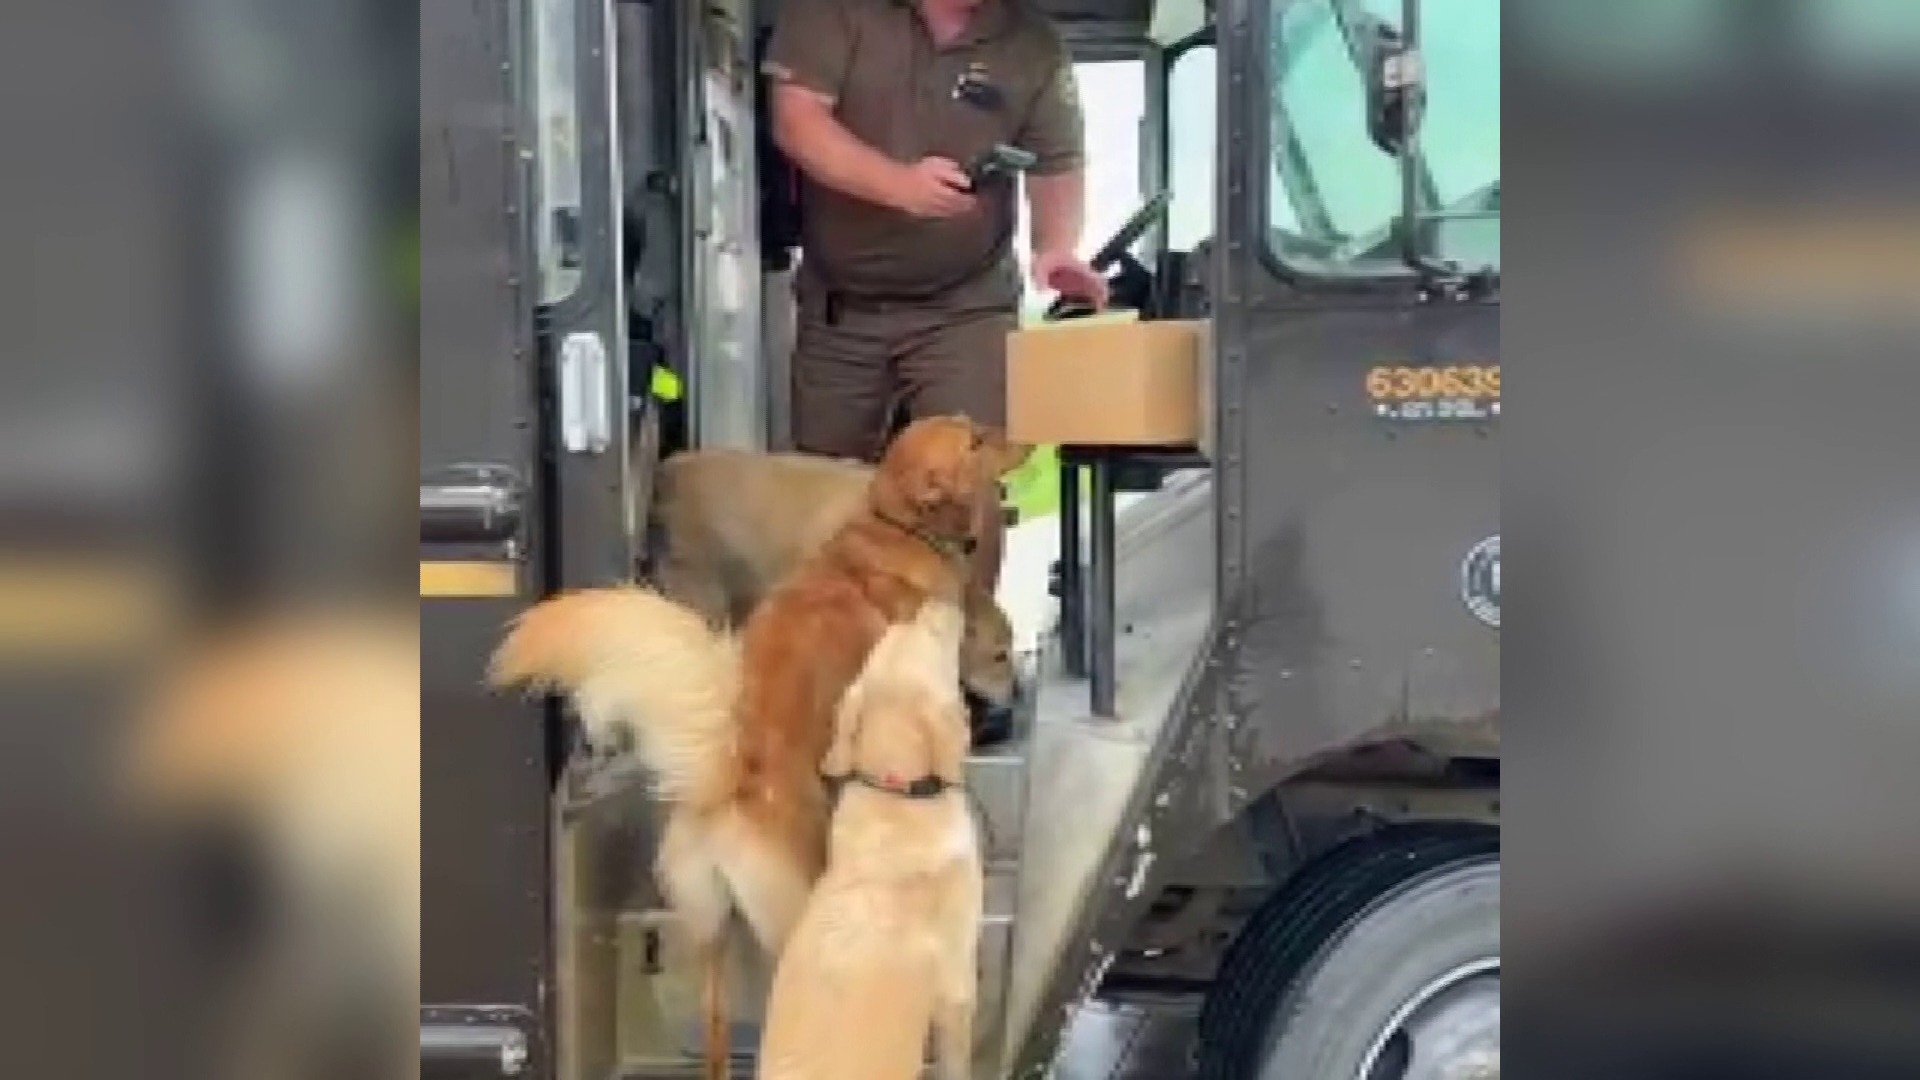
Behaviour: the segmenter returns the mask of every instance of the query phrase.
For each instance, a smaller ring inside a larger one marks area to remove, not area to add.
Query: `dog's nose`
[[[995,703],[968,687],[963,693],[968,708],[972,741],[974,748],[982,748],[1002,743],[1012,737],[1015,712],[1011,704]]]

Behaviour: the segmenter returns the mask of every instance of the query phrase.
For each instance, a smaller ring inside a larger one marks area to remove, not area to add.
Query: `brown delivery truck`
[[[1062,511],[1009,542],[1059,546],[1051,582],[1009,575],[1002,597],[1046,612],[1014,738],[975,755],[968,780],[986,821],[988,891],[981,952],[979,1076],[1045,1077],[1076,1030],[1120,1011],[1164,1018],[1177,1045],[1155,1074],[1405,1077],[1498,1068],[1500,688],[1500,16],[1498,0],[1038,0],[1072,50],[1081,79],[1138,79],[1125,129],[1139,158],[1138,211],[1093,255],[1135,326],[1080,325],[1066,309],[1011,343],[1008,412],[1021,437],[1061,444]],[[481,673],[507,619],[548,593],[646,575],[645,507],[654,464],[680,446],[778,447],[787,444],[796,208],[791,173],[766,137],[759,54],[780,1],[476,0],[421,9],[423,932],[422,1063],[425,1075],[599,1080],[699,1075],[698,980],[648,872],[660,817],[632,766],[578,754],[564,708],[487,694]],[[743,959],[735,1073],[749,1071],[765,974]],[[1077,413],[1043,390],[1105,374]]]

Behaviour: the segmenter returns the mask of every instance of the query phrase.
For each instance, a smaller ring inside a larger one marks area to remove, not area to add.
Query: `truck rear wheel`
[[[1499,1075],[1500,955],[1498,837],[1492,830],[1461,826],[1422,826],[1391,829],[1339,846],[1296,875],[1252,916],[1229,949],[1200,1016],[1198,1051],[1200,1080],[1496,1080]]]

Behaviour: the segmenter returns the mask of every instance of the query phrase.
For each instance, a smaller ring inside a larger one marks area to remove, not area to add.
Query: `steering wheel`
[[[1117,294],[1123,291],[1144,293],[1151,285],[1151,275],[1129,251],[1155,222],[1165,215],[1171,200],[1171,191],[1161,191],[1147,200],[1117,229],[1089,260],[1089,266],[1097,273],[1104,273],[1117,264],[1121,268],[1114,281],[1134,288],[1111,290]],[[1043,317],[1049,321],[1091,315],[1095,311],[1084,299],[1060,295],[1048,308]]]

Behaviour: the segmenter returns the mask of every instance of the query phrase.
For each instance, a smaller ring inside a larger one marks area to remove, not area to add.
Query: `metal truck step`
[[[967,784],[980,824],[983,855],[987,862],[1018,861],[1025,815],[1027,749],[1024,740],[971,755],[967,763]]]
[[[976,1055],[997,1053],[1004,1037],[1003,1019],[1018,894],[1017,865],[1000,863],[987,866],[984,910],[979,941],[980,978],[976,1017]],[[621,1063],[623,1075],[648,1078],[680,1075],[672,1070],[699,1060],[704,1042],[701,1017],[692,1008],[698,995],[681,991],[659,996],[659,1005],[677,1013],[678,1058],[665,1060],[629,1058]],[[731,1033],[735,1060],[749,1065],[760,1041],[758,1007],[748,1016],[745,1008],[737,1009]],[[622,917],[623,923],[672,935],[673,916],[666,911],[634,912]],[[621,934],[622,951],[660,949],[659,940],[645,933]],[[765,1000],[766,985],[762,982],[735,995],[743,1007],[749,998],[757,1003]],[[645,957],[623,957],[621,969],[630,971],[645,967]]]

